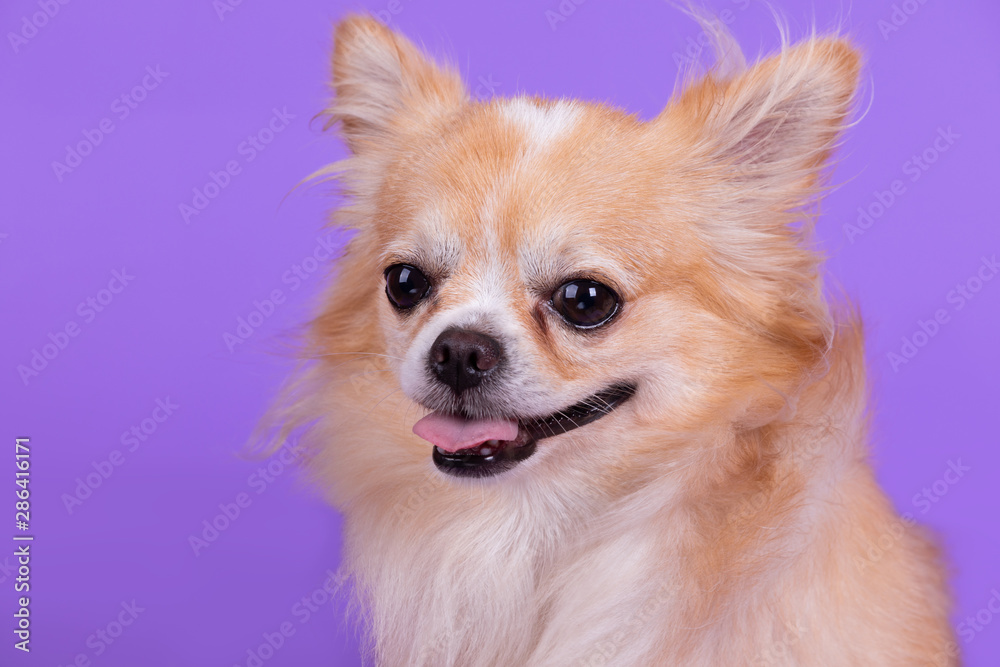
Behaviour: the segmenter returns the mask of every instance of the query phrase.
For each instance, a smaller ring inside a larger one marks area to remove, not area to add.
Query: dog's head
[[[657,117],[647,122],[603,105],[523,96],[483,101],[471,100],[457,74],[428,60],[409,42],[371,18],[352,17],[339,24],[335,37],[332,123],[338,123],[352,155],[339,168],[351,202],[337,221],[357,230],[313,334],[332,370],[345,362],[335,355],[379,355],[388,362],[377,382],[362,387],[356,409],[365,410],[396,387],[430,414],[407,415],[424,451],[444,473],[483,477],[508,470],[530,457],[565,466],[596,451],[615,465],[665,444],[640,435],[701,433],[713,429],[753,428],[772,420],[821,361],[833,334],[809,240],[808,207],[822,185],[822,170],[849,110],[860,67],[857,53],[834,37],[809,39],[747,69],[734,43],[723,43],[727,61],[683,88]]]

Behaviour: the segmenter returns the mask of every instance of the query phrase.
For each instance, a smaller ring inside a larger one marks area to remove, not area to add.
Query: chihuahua
[[[338,127],[349,156],[318,173],[338,183],[345,200],[330,222],[353,231],[306,337],[305,361],[274,409],[282,433],[306,432],[310,471],[344,517],[345,561],[375,664],[396,666],[747,665],[873,666],[957,665],[959,658],[948,619],[950,600],[942,558],[930,535],[894,511],[868,464],[867,395],[861,324],[853,308],[825,296],[812,230],[817,200],[827,186],[828,162],[855,104],[861,61],[858,51],[842,37],[813,35],[751,65],[719,22],[706,21],[720,61],[684,82],[661,113],[647,121],[601,104],[526,96],[475,100],[456,73],[371,17],[351,15],[336,26],[329,125]]]

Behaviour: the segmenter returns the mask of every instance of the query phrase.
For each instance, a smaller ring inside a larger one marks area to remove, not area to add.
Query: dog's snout
[[[430,348],[429,361],[431,369],[439,380],[459,394],[465,390],[476,386],[499,365],[502,357],[502,347],[496,339],[481,333],[465,329],[450,328],[442,332]]]

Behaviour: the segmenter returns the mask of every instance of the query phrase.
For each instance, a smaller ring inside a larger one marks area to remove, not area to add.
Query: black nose
[[[501,346],[496,339],[474,331],[453,328],[442,331],[431,347],[429,357],[430,366],[440,381],[450,387],[458,394],[467,389],[477,386],[500,362],[502,355]]]

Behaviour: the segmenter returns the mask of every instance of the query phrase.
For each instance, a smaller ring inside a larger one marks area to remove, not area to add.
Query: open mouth
[[[433,461],[442,472],[459,477],[488,477],[507,471],[532,455],[539,440],[564,433],[589,424],[607,415],[635,394],[635,384],[619,383],[599,392],[580,402],[546,417],[524,419],[474,420],[455,415],[432,413],[414,425],[414,433],[434,444]]]

